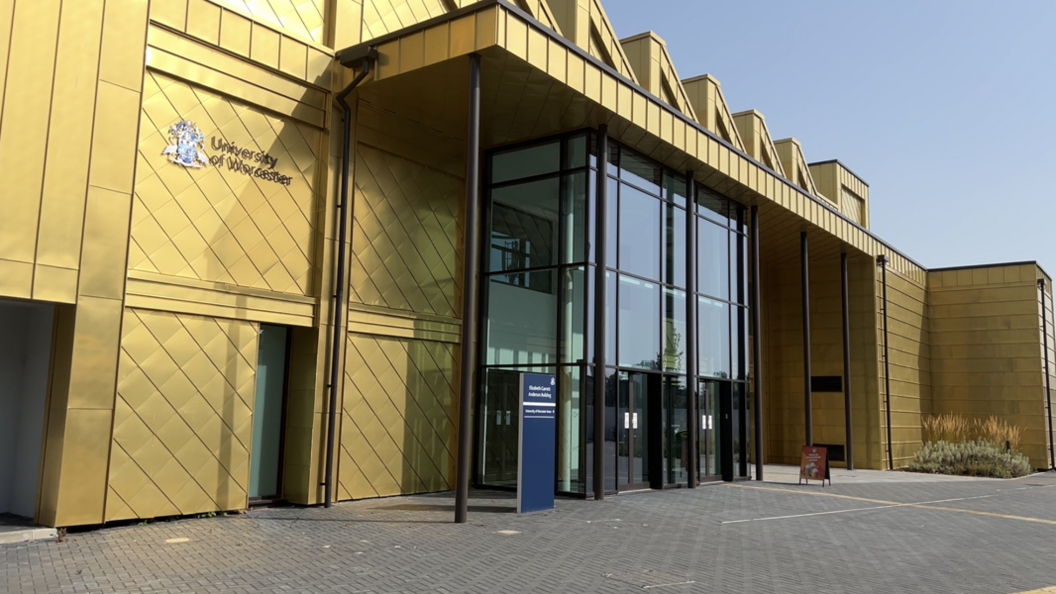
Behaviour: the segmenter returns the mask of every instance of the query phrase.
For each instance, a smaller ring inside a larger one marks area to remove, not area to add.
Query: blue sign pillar
[[[553,509],[555,485],[555,460],[557,392],[555,376],[522,372],[520,376],[520,403],[518,465],[517,513],[525,513]]]

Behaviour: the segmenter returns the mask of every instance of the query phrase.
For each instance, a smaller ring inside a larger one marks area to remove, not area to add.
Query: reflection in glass
[[[495,154],[492,158],[491,167],[491,182],[496,183],[554,172],[558,170],[560,165],[560,143],[555,141],[547,144]]]
[[[699,213],[703,216],[709,219],[717,222],[724,226],[729,226],[728,209],[728,202],[725,198],[713,193],[705,188],[698,188],[698,195]]]
[[[619,265],[620,270],[655,280],[660,279],[660,203],[656,198],[623,184],[620,184]]]
[[[518,439],[519,431],[519,371],[490,369],[485,373],[485,384],[481,407],[481,449],[480,454],[481,483],[504,486],[517,486]]]
[[[555,289],[545,292],[534,288],[512,285],[506,282],[503,275],[490,277],[487,287],[486,306],[486,364],[492,365],[531,364],[551,364],[557,360],[557,297]],[[546,276],[546,285],[556,288],[556,271],[552,269],[533,273],[534,276]]]
[[[488,271],[509,271],[554,265],[557,245],[559,186],[559,178],[545,180],[496,189],[491,192],[490,256],[488,262]],[[527,286],[530,278],[523,273],[506,275],[508,284]]]
[[[619,166],[621,180],[632,184],[656,196],[660,196],[660,169],[650,161],[628,150],[621,150]]]
[[[723,299],[728,299],[729,291],[729,267],[728,230],[706,220],[698,219],[698,292]]]
[[[658,361],[661,357],[659,340],[660,302],[660,287],[656,284],[623,275],[619,276],[618,363],[623,366],[651,369],[659,369]]]
[[[688,338],[686,330],[686,292],[664,287],[663,292],[663,353],[662,362],[664,371],[678,371],[682,372],[686,371],[685,352],[685,343]]]
[[[665,237],[663,244],[663,282],[678,287],[686,287],[686,243],[685,232],[687,215],[685,211],[670,204],[663,204]]]
[[[585,315],[586,295],[585,286],[586,280],[583,267],[563,269],[561,273],[562,299],[562,313],[561,322],[563,327],[561,334],[561,362],[579,362],[584,360],[584,353],[586,337],[586,324]]]
[[[730,378],[730,350],[729,304],[704,297],[698,297],[698,318],[699,372],[701,376],[707,376],[725,378]]]
[[[557,432],[558,437],[557,452],[557,490],[565,492],[583,492],[583,470],[580,466],[580,437],[582,397],[588,396],[582,393],[581,370],[579,366],[559,367],[558,391]]]

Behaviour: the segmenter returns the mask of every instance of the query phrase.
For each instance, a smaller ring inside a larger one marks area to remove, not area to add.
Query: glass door
[[[281,498],[281,476],[282,454],[285,420],[286,381],[288,365],[288,331],[286,327],[261,324],[259,332],[259,345],[253,414],[252,449],[250,459],[249,499],[268,500]]]
[[[700,413],[699,430],[699,465],[698,470],[701,480],[718,480],[721,476],[722,465],[719,453],[720,441],[719,404],[720,382],[715,381],[701,380],[699,385],[698,402],[698,409]]]
[[[617,415],[617,490],[650,489],[649,456],[649,435],[648,378],[647,374],[620,372],[619,381]]]

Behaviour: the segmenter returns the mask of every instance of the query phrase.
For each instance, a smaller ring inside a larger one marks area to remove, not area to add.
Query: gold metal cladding
[[[619,40],[636,75],[638,82],[647,90],[664,101],[673,108],[698,121],[691,102],[671,59],[664,41],[652,31]]]
[[[125,311],[109,473],[106,521],[242,509],[246,506],[255,382],[258,326],[249,322],[129,309]]]
[[[735,147],[745,148],[721,89],[720,81],[709,75],[705,75],[694,77],[681,81],[696,115],[698,123],[724,139]]]
[[[263,66],[323,88],[330,87],[330,68],[333,52],[323,41],[325,23],[315,24],[313,13],[317,12],[317,4],[324,0],[309,0],[295,7],[286,0],[260,1],[226,0],[168,0],[150,4],[150,21],[164,27],[152,26],[152,30],[163,28],[177,37],[187,36],[187,42],[202,44],[202,48],[217,46],[244,58],[248,58],[248,62],[231,61],[236,65],[233,71],[217,67],[213,62],[197,60],[197,64],[213,70],[211,78],[215,80],[224,73],[231,72],[238,76],[252,71],[252,65]],[[347,11],[339,10],[334,13],[346,23],[350,20]],[[339,8],[358,3],[353,0],[335,0]],[[225,83],[223,88],[233,94],[244,97]],[[203,73],[190,67],[190,72],[201,78]],[[306,29],[306,23],[316,26],[311,32]],[[176,50],[174,56],[189,57]],[[276,18],[276,13],[284,13],[286,17]]]
[[[348,499],[445,490],[454,487],[457,418],[456,387],[458,383],[458,362],[453,345],[436,342],[387,338],[349,334],[346,350],[344,401],[340,446],[338,499]]]
[[[360,143],[356,150],[355,198],[350,301],[397,310],[451,318],[457,317],[461,308],[460,258],[463,220],[461,216],[461,179],[382,150]]]
[[[1038,267],[1033,264],[1013,264],[935,271],[928,273],[933,359],[933,414],[952,413],[981,420],[993,414],[1022,429],[1021,449],[1035,467],[1046,467],[1048,463],[1047,421],[1045,417],[1043,358],[1038,356],[1041,351],[1039,290],[1037,284]],[[1051,325],[1051,304],[1046,320]]]
[[[734,123],[737,128],[742,139],[745,143],[745,149],[748,154],[765,165],[778,174],[783,174],[783,166],[765,122],[764,116],[756,110],[750,110],[733,114]]]
[[[227,318],[292,326],[312,326],[315,320],[316,298],[195,280],[138,271],[129,271],[125,305],[135,308]]]
[[[809,164],[809,169],[821,195],[837,205],[840,211],[853,221],[857,222],[867,229],[869,228],[869,187],[864,181],[837,161]]]
[[[140,148],[140,171],[134,204],[128,268],[132,270],[299,295],[312,295],[313,256],[317,239],[316,214],[319,197],[315,191],[322,133],[316,128],[276,116],[234,100],[208,92],[157,73],[148,73],[143,102]],[[180,120],[193,120],[206,136],[206,154],[221,161],[198,170],[172,165],[162,153],[169,140],[169,126]],[[289,185],[257,178],[229,168],[232,162],[250,159],[245,151],[276,157],[275,170],[292,178]],[[222,144],[227,142],[243,150],[237,157]]]
[[[764,394],[766,457],[768,462],[796,464],[804,436],[801,289],[800,271],[795,263],[768,258],[772,253],[764,247],[762,251],[762,310],[768,313],[762,328]],[[855,468],[882,469],[886,464],[881,439],[881,401],[878,395],[877,302],[875,298],[875,262],[863,254],[851,254],[849,259],[852,410]],[[810,271],[812,373],[817,375],[843,376],[840,271],[840,256],[838,252],[817,255],[812,235]],[[814,392],[813,397],[813,430],[817,443],[846,443],[843,392],[829,393]]]

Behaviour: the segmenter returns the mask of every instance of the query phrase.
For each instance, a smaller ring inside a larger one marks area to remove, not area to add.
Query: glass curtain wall
[[[703,187],[699,187],[697,198],[697,275],[699,403],[698,408],[701,412],[699,466],[702,478],[739,478],[748,476],[748,442],[750,438],[748,402],[748,264],[747,209]],[[727,452],[720,452],[723,442],[731,446]],[[729,420],[724,414],[728,410]]]
[[[744,442],[747,438],[746,389],[732,387],[746,380],[747,282],[744,208],[704,189],[697,198],[699,209],[686,197],[684,177],[610,141],[608,176],[606,311],[594,312],[596,156],[594,134],[583,132],[490,153],[486,162],[485,249],[482,300],[480,397],[478,401],[477,484],[509,487],[516,486],[518,374],[527,371],[556,374],[559,394],[556,492],[585,495],[591,491],[595,433],[602,436],[607,491],[685,485],[689,463],[720,472],[718,428],[702,436],[699,455],[689,449],[685,344],[698,339],[700,380],[709,382],[714,400],[700,405],[702,413],[724,402],[735,411],[733,463],[746,465]],[[606,324],[606,426],[596,433],[593,424],[593,325],[596,318]],[[696,294],[688,291],[685,230],[688,216],[695,218],[699,234]],[[687,307],[699,308],[699,328],[687,328]]]
[[[478,418],[477,483],[485,485],[515,487],[517,478],[518,408],[519,373],[530,372],[557,375],[558,399],[557,492],[583,493],[585,454],[583,450],[586,349],[590,338],[587,305],[593,274],[588,272],[589,226],[588,134],[580,133],[527,146],[493,152],[487,160],[486,227],[482,305],[485,314],[481,327],[482,368]]]

